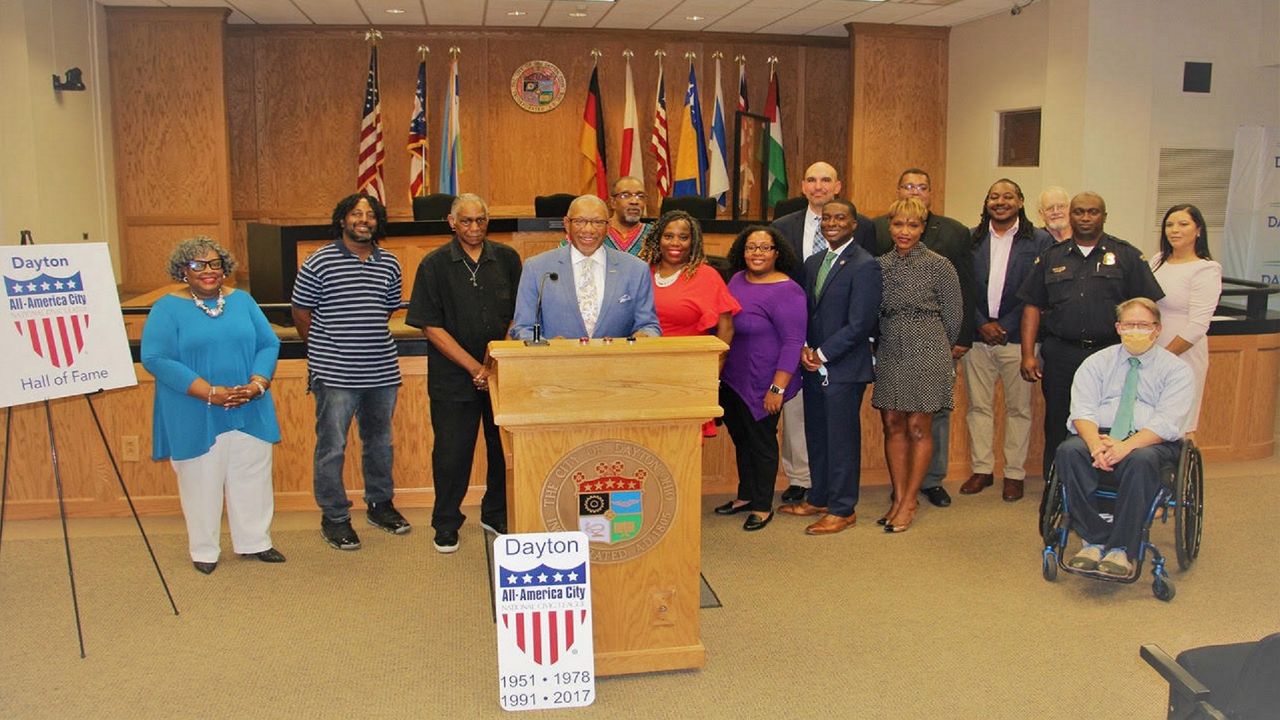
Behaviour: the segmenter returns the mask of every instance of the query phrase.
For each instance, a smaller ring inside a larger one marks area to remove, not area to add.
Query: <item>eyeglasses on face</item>
[[[598,229],[605,227],[608,223],[608,220],[604,219],[574,218],[570,218],[569,221],[574,228],[580,230],[589,228]]]
[[[647,194],[643,192],[629,192],[625,191],[623,192],[615,193],[613,197],[624,201],[634,199],[642,200],[642,201],[647,199]]]
[[[765,253],[772,252],[776,249],[774,245],[765,245],[749,244],[744,247],[745,252],[750,253]]]
[[[206,269],[221,270],[224,268],[224,263],[221,258],[206,260],[191,260],[186,263],[186,267],[193,271],[199,272]]]
[[[1130,331],[1135,330],[1149,332],[1155,329],[1155,325],[1153,323],[1142,321],[1126,321],[1117,323],[1118,328],[1122,331]]]
[[[925,183],[905,183],[898,186],[902,189],[908,191],[925,191],[929,190],[929,184]]]

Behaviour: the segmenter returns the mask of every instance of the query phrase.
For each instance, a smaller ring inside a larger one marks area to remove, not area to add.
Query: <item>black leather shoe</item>
[[[773,518],[774,514],[771,510],[767,516],[762,519],[758,519],[754,514],[749,514],[744,523],[743,528],[746,531],[756,531],[761,529],[768,525]]]
[[[282,563],[286,561],[285,556],[277,550],[273,548],[255,553],[244,554],[241,556],[247,558],[252,557],[267,563]]]
[[[952,501],[950,496],[943,486],[937,486],[936,487],[922,488],[920,492],[925,496],[931,504],[937,507],[947,507],[951,505]]]
[[[733,515],[749,511],[750,507],[750,503],[734,506],[735,500],[730,501],[714,508],[714,513],[720,515]]]
[[[215,571],[217,567],[217,562],[207,562],[193,561],[193,565],[196,570],[204,574],[208,575]]]
[[[790,485],[787,489],[782,492],[780,498],[783,503],[798,503],[804,500],[808,488],[796,485]]]
[[[505,519],[494,521],[493,522],[481,521],[481,525],[482,529],[489,533],[497,535],[504,535],[508,534],[508,527]]]

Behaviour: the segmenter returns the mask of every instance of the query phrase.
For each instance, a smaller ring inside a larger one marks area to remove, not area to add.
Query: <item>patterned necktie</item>
[[[821,233],[821,227],[820,222],[815,225],[814,231],[809,240],[804,259],[806,259],[819,252],[825,250],[826,244]]]
[[[827,277],[835,261],[840,256],[837,252],[828,250],[818,272],[815,285],[815,293],[817,297],[820,297],[823,291]]]
[[[598,318],[597,299],[598,292],[595,277],[594,267],[590,258],[585,258],[579,263],[580,282],[578,289],[578,299],[580,311],[587,335],[591,336]]]
[[[1133,414],[1136,400],[1139,381],[1140,359],[1131,356],[1128,360],[1130,367],[1126,374],[1121,396],[1111,429],[1110,436],[1115,439],[1122,440],[1126,438],[1135,431]]]

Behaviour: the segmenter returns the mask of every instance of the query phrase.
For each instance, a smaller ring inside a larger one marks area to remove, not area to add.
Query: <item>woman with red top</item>
[[[655,306],[663,336],[685,336],[713,334],[728,346],[733,336],[733,315],[740,311],[740,305],[729,292],[720,274],[707,263],[700,226],[689,213],[677,210],[665,213],[656,223],[653,231],[645,239],[638,258],[649,263],[653,272]],[[715,435],[714,423],[709,422],[704,428],[704,436],[711,437]]]

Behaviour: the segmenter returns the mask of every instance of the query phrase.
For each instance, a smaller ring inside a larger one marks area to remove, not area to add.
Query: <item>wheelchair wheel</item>
[[[1176,589],[1172,582],[1163,575],[1158,573],[1153,581],[1152,586],[1153,593],[1156,598],[1164,602],[1169,602],[1176,596]]]
[[[1175,544],[1179,568],[1184,571],[1191,566],[1198,555],[1201,541],[1203,510],[1203,464],[1201,454],[1191,441],[1185,441],[1175,484],[1175,496],[1177,503],[1175,510]]]
[[[1042,575],[1046,581],[1053,582],[1057,579],[1058,569],[1057,553],[1052,549],[1047,547],[1042,554]]]
[[[1046,484],[1043,495],[1040,516],[1040,530],[1042,538],[1046,546],[1051,546],[1057,544],[1057,536],[1056,531],[1062,518],[1063,508],[1061,481],[1055,468],[1051,466],[1048,472]]]

